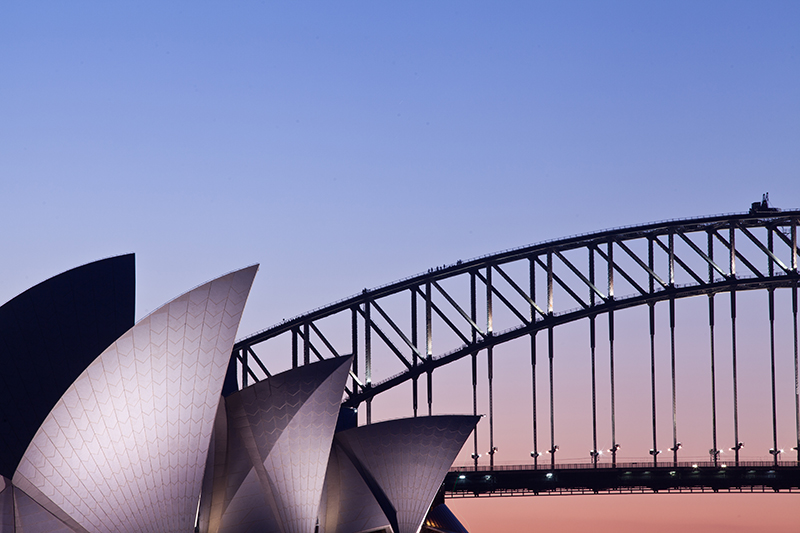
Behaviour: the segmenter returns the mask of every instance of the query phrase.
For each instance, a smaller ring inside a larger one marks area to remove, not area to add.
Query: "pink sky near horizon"
[[[445,503],[472,533],[524,532],[573,533],[673,533],[680,532],[703,533],[797,533],[800,529],[800,496],[796,493],[756,493],[750,494],[728,493],[679,494],[675,493],[627,495],[606,494],[570,496],[543,496],[447,499]]]

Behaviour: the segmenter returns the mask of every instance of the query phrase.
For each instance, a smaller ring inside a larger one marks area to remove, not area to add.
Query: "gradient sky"
[[[4,302],[32,285],[75,266],[119,253],[137,252],[137,319],[192,286],[250,263],[262,264],[239,332],[241,336],[344,296],[443,264],[541,240],[610,227],[698,215],[744,211],[766,191],[778,207],[800,207],[800,5],[796,2],[394,2],[263,3],[251,2],[11,2],[0,5],[0,301]],[[508,499],[453,507],[469,518],[474,533],[492,530],[476,517],[503,514],[508,529],[529,530],[539,522],[552,531],[571,531],[565,517],[587,516],[601,501],[614,532],[641,531],[639,510],[651,506],[675,510],[651,515],[651,531],[707,506],[722,523],[697,519],[695,531],[758,531],[758,513],[771,508],[772,531],[796,531],[800,513],[793,497],[698,496]]]

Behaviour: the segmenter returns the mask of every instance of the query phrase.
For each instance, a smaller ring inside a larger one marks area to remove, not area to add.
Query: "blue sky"
[[[778,207],[800,207],[800,4],[793,2],[295,2],[6,2],[0,11],[0,302],[53,275],[92,260],[133,251],[137,253],[137,319],[187,289],[228,271],[257,262],[262,265],[239,333],[243,335],[350,294],[445,263],[560,236],[656,220],[745,210],[766,191]]]
[[[768,190],[776,205],[798,206],[800,155],[800,6],[793,3],[693,2],[643,5],[637,2],[505,3],[278,3],[142,2],[99,3],[9,2],[0,17],[0,180],[4,283],[0,295],[5,300],[45,277],[101,257],[135,250],[139,268],[139,316],[190,286],[247,263],[263,265],[242,334],[351,293],[447,262],[568,234],[660,219],[742,210]]]

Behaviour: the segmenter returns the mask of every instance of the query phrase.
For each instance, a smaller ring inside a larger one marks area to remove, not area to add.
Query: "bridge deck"
[[[793,461],[782,461],[777,466],[772,462],[740,462],[738,466],[720,463],[716,465],[712,463],[663,463],[655,467],[644,463],[624,463],[613,467],[609,464],[569,464],[534,468],[530,465],[508,466],[497,466],[493,469],[475,469],[471,467],[454,468],[447,474],[444,484],[445,497],[504,496],[606,493],[691,492],[800,492],[800,463]]]

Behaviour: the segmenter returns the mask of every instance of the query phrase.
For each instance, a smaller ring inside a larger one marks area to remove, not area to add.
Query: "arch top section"
[[[262,379],[276,371],[339,355],[355,355],[346,404],[354,406],[395,385],[424,376],[440,366],[480,350],[547,328],[620,309],[675,299],[722,292],[792,287],[798,283],[797,227],[800,220],[800,209],[782,210],[756,205],[748,212],[665,221],[599,231],[542,242],[447,265],[357,294],[275,325],[235,343],[233,354],[240,386]],[[382,360],[380,368],[373,361]]]

